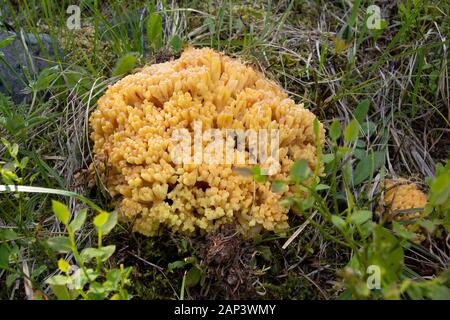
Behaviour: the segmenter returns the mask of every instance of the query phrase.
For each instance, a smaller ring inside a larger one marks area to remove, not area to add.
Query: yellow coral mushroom
[[[390,220],[401,221],[406,221],[413,222],[423,217],[422,210],[425,206],[427,202],[427,196],[419,189],[415,183],[412,183],[405,179],[400,178],[396,180],[385,180],[385,186],[386,190],[384,194],[384,205],[386,208]],[[406,228],[411,231],[415,231],[416,235],[414,241],[419,242],[424,241],[423,229],[413,230],[413,225],[407,223]],[[410,209],[418,209],[417,211]]]
[[[293,192],[287,188],[278,193],[272,192],[270,183],[255,183],[251,177],[238,174],[232,169],[238,166],[238,157],[249,161],[251,157],[251,147],[237,151],[229,163],[208,163],[204,161],[189,163],[175,161],[172,154],[177,145],[174,136],[175,130],[183,129],[187,136],[194,136],[196,122],[201,122],[203,132],[208,129],[261,130],[265,129],[276,130],[279,134],[278,152],[279,160],[271,178],[286,179],[289,175],[289,169],[296,159],[306,159],[313,171],[316,165],[316,139],[313,128],[314,115],[302,106],[298,105],[277,85],[252,68],[235,59],[207,48],[201,49],[188,48],[184,51],[179,59],[146,67],[139,72],[124,78],[109,88],[104,96],[99,99],[97,108],[90,117],[96,162],[104,162],[107,185],[110,192],[117,200],[117,209],[123,218],[134,221],[134,230],[145,235],[155,235],[163,226],[175,232],[191,233],[199,229],[210,231],[225,223],[236,222],[240,230],[245,234],[261,229],[281,231],[287,228],[288,208],[279,205],[279,199]],[[210,156],[207,145],[210,141],[206,138],[200,143],[205,153],[204,158]],[[187,145],[189,151],[195,148],[195,136],[192,143]],[[320,123],[320,139],[324,141],[324,130]],[[273,158],[262,165],[273,162]]]

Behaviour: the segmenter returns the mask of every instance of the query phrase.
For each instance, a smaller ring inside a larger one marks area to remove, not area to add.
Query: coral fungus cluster
[[[270,183],[255,183],[252,177],[239,174],[233,168],[238,166],[234,157],[232,163],[176,163],[171,155],[176,145],[173,136],[176,129],[186,129],[188,134],[194,135],[194,121],[201,121],[203,130],[212,129],[276,129],[279,133],[279,165],[271,178],[278,179],[287,179],[292,163],[299,158],[307,160],[311,169],[316,169],[316,139],[313,128],[314,115],[302,106],[294,103],[280,87],[252,68],[237,60],[207,48],[201,49],[188,48],[184,51],[179,59],[146,67],[139,72],[124,78],[109,88],[104,96],[99,99],[97,108],[90,117],[97,167],[103,167],[108,189],[117,201],[117,209],[123,218],[134,221],[134,230],[146,235],[155,235],[163,226],[176,232],[191,233],[198,229],[209,231],[229,222],[236,222],[240,230],[247,234],[262,229],[280,231],[287,227],[288,209],[279,205],[280,198],[290,194],[289,186],[277,193],[272,192]],[[240,151],[248,161],[250,149]],[[324,141],[324,131],[320,123],[320,139]],[[205,138],[203,145],[209,144]]]
[[[411,231],[415,231],[416,233],[415,241],[419,242],[424,239],[423,230],[415,228],[416,226],[412,225],[413,222],[423,217],[422,210],[425,206],[427,202],[427,198],[426,194],[419,190],[416,184],[412,183],[405,179],[398,179],[396,180],[385,180],[385,186],[386,190],[384,194],[384,206],[386,207],[389,219],[397,221],[402,221],[406,223],[405,227]]]

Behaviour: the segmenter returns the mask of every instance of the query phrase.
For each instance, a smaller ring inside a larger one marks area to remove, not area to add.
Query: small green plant
[[[67,207],[63,204],[54,200],[52,204],[53,211],[58,219],[66,228],[68,235],[55,237],[48,239],[48,245],[54,250],[59,253],[70,253],[74,255],[77,265],[71,265],[63,258],[59,259],[58,266],[61,274],[53,276],[46,281],[57,298],[63,300],[72,300],[81,297],[87,300],[109,299],[114,300],[128,300],[132,297],[125,288],[130,282],[129,277],[132,270],[130,266],[126,268],[121,264],[119,268],[107,268],[103,264],[112,256],[116,249],[115,245],[103,246],[103,237],[113,229],[117,222],[117,213],[102,211],[94,217],[93,222],[97,232],[97,248],[88,247],[80,251],[77,247],[75,237],[75,233],[86,224],[87,210],[80,210],[70,222],[70,213]]]
[[[294,196],[282,200],[281,204],[290,207],[299,214],[307,218],[310,223],[320,230],[327,239],[341,246],[350,253],[352,257],[345,268],[339,272],[342,282],[337,289],[342,291],[338,298],[345,299],[398,299],[405,296],[415,299],[423,298],[438,299],[450,298],[448,274],[438,276],[431,280],[426,280],[405,266],[403,253],[412,246],[409,235],[392,225],[386,224],[383,218],[377,222],[370,207],[371,201],[363,195],[354,196],[354,187],[363,182],[369,182],[384,162],[384,151],[373,151],[366,153],[362,146],[361,136],[370,135],[370,131],[366,131],[369,122],[364,121],[368,110],[368,101],[364,101],[359,104],[354,113],[354,117],[342,132],[340,122],[336,120],[330,125],[329,134],[331,141],[331,153],[323,154],[319,138],[316,146],[318,157],[315,173],[311,171],[306,160],[298,160],[292,165],[290,178],[286,181],[271,181],[274,193],[287,185],[295,188],[296,192]],[[430,182],[430,202],[428,211],[441,213],[446,210],[443,220],[433,219],[433,224],[448,222],[449,171],[447,166],[438,166],[436,178]],[[258,168],[253,168],[254,179],[258,182],[267,182],[267,177],[261,176]],[[318,212],[326,223],[319,223],[313,219]],[[325,168],[325,177],[320,177],[318,171],[322,164]],[[318,138],[318,124],[317,119],[313,127]],[[374,275],[379,283],[371,284]],[[343,135],[343,144],[338,143]],[[426,224],[425,220],[418,223]],[[321,180],[330,182],[325,184]]]
[[[189,270],[183,272],[182,285],[180,291],[180,300],[184,300],[185,292],[186,288],[194,287],[199,284],[202,286],[204,285],[206,279],[206,275],[205,271],[201,268],[197,258],[193,256],[185,258],[184,260],[178,260],[168,264],[168,273],[172,272],[176,269],[182,269],[189,268]]]

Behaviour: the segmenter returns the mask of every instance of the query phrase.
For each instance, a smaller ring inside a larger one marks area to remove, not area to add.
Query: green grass
[[[59,194],[23,192],[0,193],[0,299],[25,299],[29,286],[44,295],[55,298],[45,281],[58,272],[58,257],[76,265],[74,254],[54,254],[46,239],[65,234],[66,229],[52,212],[51,199],[58,199],[67,205],[72,215],[87,205],[64,192],[71,191],[83,196],[105,210],[113,210],[109,195],[101,181],[88,181],[88,169],[92,159],[87,118],[107,87],[133,68],[178,57],[183,46],[211,47],[246,61],[280,84],[296,102],[303,102],[330,130],[323,150],[326,173],[321,182],[330,189],[314,191],[311,204],[302,203],[290,220],[291,228],[285,236],[265,233],[250,242],[237,238],[234,253],[244,256],[245,265],[239,267],[246,282],[238,291],[232,292],[225,282],[217,284],[221,266],[207,263],[208,250],[212,235],[199,235],[192,238],[168,233],[151,239],[131,232],[131,226],[121,222],[105,239],[105,244],[116,244],[116,252],[105,264],[106,271],[119,264],[133,267],[128,291],[137,299],[251,298],[329,299],[344,298],[448,298],[449,249],[445,244],[446,230],[440,222],[449,220],[449,207],[438,200],[448,194],[448,170],[440,169],[434,183],[426,184],[424,178],[436,175],[436,165],[448,160],[450,151],[448,48],[450,6],[447,1],[407,0],[399,4],[387,3],[381,7],[386,26],[381,30],[369,30],[366,24],[366,9],[374,1],[222,1],[181,1],[174,8],[169,1],[128,1],[126,7],[119,1],[81,1],[81,29],[72,31],[66,28],[68,1],[33,0],[21,1],[0,0],[0,30],[23,30],[24,37],[47,33],[54,42],[50,52],[39,42],[44,57],[49,57],[50,67],[40,74],[33,74],[31,66],[19,79],[27,85],[30,100],[17,106],[7,95],[0,95],[0,133],[5,142],[0,148],[1,183],[50,188]],[[429,189],[431,218],[425,220],[434,225],[436,230],[423,245],[413,244],[401,228],[386,224],[375,213],[384,177],[413,177],[425,191]],[[366,265],[373,260],[389,261],[384,290],[367,292],[364,286]],[[94,247],[97,242],[95,227],[89,223],[74,235],[78,248]],[[367,230],[355,222],[365,215],[361,211],[372,212],[373,225]],[[95,213],[92,207],[88,212],[89,222]],[[356,122],[356,137],[351,139],[353,128]],[[387,246],[392,249],[392,254],[384,255]]]

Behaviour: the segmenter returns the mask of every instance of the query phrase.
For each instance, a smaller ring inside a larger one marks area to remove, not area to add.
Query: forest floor
[[[60,297],[48,283],[48,278],[67,271],[60,257],[70,265],[80,264],[75,253],[55,254],[47,239],[66,234],[64,222],[52,212],[52,198],[67,205],[72,216],[87,205],[67,191],[75,192],[107,211],[115,210],[107,193],[89,177],[89,165],[92,161],[88,116],[108,86],[136,68],[177,58],[185,46],[210,47],[252,65],[285,89],[290,97],[316,114],[328,131],[323,153],[331,156],[335,165],[322,178],[321,184],[331,188],[318,191],[314,203],[300,214],[291,213],[287,234],[264,233],[250,240],[244,240],[230,224],[210,234],[188,236],[166,232],[156,237],[147,237],[131,232],[131,225],[121,221],[102,241],[115,245],[115,252],[101,265],[106,279],[111,280],[116,269],[123,277],[109,290],[102,277],[86,291],[95,294],[79,297],[110,297],[117,291],[122,299],[129,297],[123,290],[138,299],[274,299],[423,298],[450,299],[449,197],[450,189],[450,164],[445,165],[450,152],[449,1],[414,0],[352,1],[293,0],[267,1],[125,1],[81,1],[80,7],[70,7],[70,1],[26,0],[0,0],[0,163],[2,184],[41,187],[47,190],[32,189],[25,192],[0,193],[0,299],[51,298]],[[384,179],[401,177],[415,182],[418,188],[428,194],[429,204],[411,230],[385,219],[379,211]],[[80,249],[97,246],[96,226],[91,223],[95,209],[87,210],[88,222],[74,234],[75,245]],[[381,267],[382,289],[368,290],[366,269],[375,260]],[[349,127],[355,118],[362,125],[353,142]],[[413,233],[425,229],[425,239],[419,243],[413,240]],[[119,266],[132,267],[128,275]],[[77,9],[81,18],[77,26]]]

